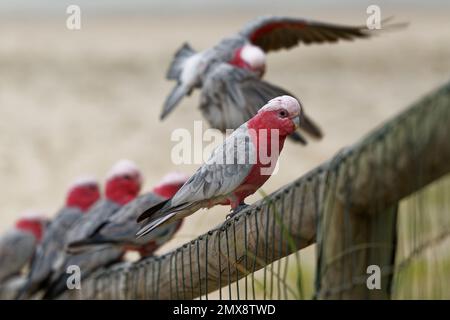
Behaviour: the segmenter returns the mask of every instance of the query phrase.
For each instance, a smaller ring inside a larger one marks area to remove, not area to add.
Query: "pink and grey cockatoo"
[[[167,79],[177,81],[176,85],[164,103],[161,119],[165,118],[177,105],[185,95],[189,95],[196,88],[201,88],[200,105],[200,110],[212,127],[224,131],[228,129],[235,129],[255,115],[259,109],[270,99],[283,95],[293,95],[285,90],[262,80],[266,67],[266,56],[268,52],[284,49],[289,49],[302,43],[306,45],[325,43],[332,43],[342,40],[353,40],[357,38],[368,38],[371,34],[366,26],[349,26],[325,23],[298,18],[269,16],[259,18],[250,22],[238,33],[222,40],[212,48],[199,52],[194,51],[186,42],[176,53],[167,74]],[[305,115],[300,124],[300,128],[315,138],[321,138],[322,134],[317,125]],[[305,145],[306,141],[298,131],[290,135],[297,141]]]
[[[36,247],[40,243],[48,224],[48,220],[42,215],[36,212],[27,212],[20,217],[16,222],[14,227],[6,231],[0,238],[0,283],[1,283],[12,277],[20,274],[22,270],[32,259],[35,253]]]
[[[244,199],[258,190],[267,180],[275,169],[279,154],[283,147],[286,138],[297,128],[302,116],[302,108],[297,100],[290,96],[283,96],[272,99],[260,109],[256,115],[233,132],[222,145],[214,149],[210,157],[171,199],[162,202],[146,209],[138,218],[138,222],[143,222],[144,225],[137,236],[144,236],[160,225],[172,222],[185,217],[202,208],[208,208],[218,204],[230,205],[234,214],[245,206]]]
[[[69,252],[76,252],[86,250],[87,248],[100,247],[107,245],[117,246],[127,250],[138,251],[141,257],[151,256],[158,248],[171,239],[181,226],[182,220],[175,221],[174,223],[164,225],[153,232],[143,237],[137,238],[136,234],[139,230],[139,225],[135,222],[143,208],[147,208],[173,197],[176,193],[189,178],[187,175],[177,172],[171,172],[164,177],[157,186],[154,187],[152,191],[138,197],[123,207],[114,214],[100,227],[91,235],[86,239],[75,242],[69,245]]]
[[[116,212],[122,207],[137,197],[140,191],[142,183],[142,176],[140,171],[132,161],[126,160],[121,160],[114,165],[108,175],[105,190],[105,198],[99,200],[79,222],[73,227],[68,235],[68,240],[67,244],[86,239],[91,235],[111,217]]]
[[[95,179],[88,177],[79,177],[70,186],[66,196],[64,207],[58,211],[45,234],[42,242],[38,248],[32,263],[26,284],[21,292],[20,297],[25,298],[29,297],[39,290],[46,286],[52,273],[57,269],[64,259],[67,233],[72,228],[100,197],[100,193],[98,184]]]

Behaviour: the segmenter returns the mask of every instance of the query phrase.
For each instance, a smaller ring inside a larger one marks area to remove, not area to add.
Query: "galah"
[[[165,176],[153,190],[140,196],[123,207],[110,217],[107,222],[95,231],[89,238],[73,243],[69,245],[69,252],[74,252],[86,250],[87,248],[100,247],[106,245],[110,245],[123,248],[127,250],[138,251],[141,257],[151,256],[159,247],[171,239],[181,226],[182,220],[175,221],[174,223],[168,224],[143,237],[136,238],[136,234],[139,229],[139,225],[135,222],[141,212],[141,208],[147,208],[173,197],[176,193],[189,178],[187,175],[177,172],[171,172]]]
[[[262,17],[250,22],[238,33],[222,40],[215,46],[200,52],[193,50],[190,45],[186,43],[177,51],[166,75],[167,79],[178,82],[165,101],[161,115],[161,119],[165,118],[177,105],[185,95],[190,95],[194,88],[201,88],[200,105],[200,110],[212,127],[224,131],[228,129],[235,129],[255,115],[259,109],[268,101],[276,96],[287,95],[293,95],[283,89],[262,80],[266,67],[266,56],[268,52],[284,49],[289,49],[302,43],[306,45],[325,43],[332,43],[342,40],[353,40],[357,38],[369,38],[371,34],[366,26],[349,26],[325,23],[298,18],[269,16],[271,17]],[[299,127],[315,138],[319,138],[323,135],[317,125],[305,115]],[[305,145],[306,141],[300,133],[296,132],[290,136]]]
[[[98,201],[80,220],[71,230],[68,235],[68,240],[67,244],[86,239],[96,231],[100,227],[117,211],[122,207],[137,197],[140,191],[142,183],[142,176],[140,171],[134,163],[128,160],[121,160],[112,167],[108,175],[105,190],[105,198]]]
[[[100,197],[100,193],[98,184],[95,179],[88,177],[79,177],[69,187],[64,206],[57,212],[46,233],[41,244],[38,248],[32,263],[26,284],[20,294],[21,299],[29,297],[39,290],[46,286],[51,274],[57,269],[64,259],[66,239],[68,231],[72,228]]]
[[[295,98],[288,96],[283,96],[272,99],[260,109],[256,115],[237,129],[227,138],[223,144],[214,149],[208,161],[200,167],[172,198],[148,208],[139,216],[138,221],[144,225],[137,235],[144,236],[160,225],[172,222],[185,217],[195,212],[201,208],[209,208],[217,204],[230,205],[234,214],[245,207],[244,199],[258,190],[267,180],[275,169],[279,154],[283,147],[286,137],[296,130],[302,115],[302,108]]]
[[[30,262],[34,255],[37,245],[40,243],[48,224],[48,220],[42,215],[36,212],[27,212],[18,219],[13,227],[5,232],[0,238],[0,284],[12,277],[20,274],[23,268]]]

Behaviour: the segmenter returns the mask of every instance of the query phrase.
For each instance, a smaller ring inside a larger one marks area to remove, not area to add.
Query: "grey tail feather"
[[[85,251],[94,247],[98,247],[100,248],[106,245],[111,245],[115,244],[115,241],[103,237],[99,235],[94,235],[94,236],[90,238],[77,241],[71,243],[67,246],[66,251],[70,254],[77,254]]]
[[[141,213],[137,219],[137,221],[138,223],[148,218],[149,218],[157,212],[161,210],[165,206],[169,204],[170,199],[168,199],[163,201],[162,201],[151,207],[146,209]]]
[[[183,85],[179,83],[177,83],[175,87],[172,90],[164,103],[162,113],[161,111],[160,119],[163,120],[178,104],[186,94],[188,94],[191,89],[187,88]]]
[[[305,138],[298,132],[294,132],[288,136],[290,137],[289,138],[295,142],[297,142],[303,145],[307,145],[307,142]]]
[[[151,222],[143,227],[138,231],[136,235],[138,238],[143,236],[149,233],[157,227],[161,225],[165,222],[166,222],[170,219],[175,215],[178,213],[176,212],[171,212],[173,213],[169,213],[166,215],[151,221]]]
[[[304,130],[306,132],[311,136],[317,139],[321,139],[323,136],[323,134],[319,126],[310,118],[305,114],[303,114],[303,117],[300,122],[300,129]]]
[[[167,72],[166,77],[167,79],[172,80],[178,80],[183,68],[183,65],[186,59],[190,57],[196,53],[196,52],[188,43],[184,43],[181,48],[179,48],[175,54],[170,66]]]

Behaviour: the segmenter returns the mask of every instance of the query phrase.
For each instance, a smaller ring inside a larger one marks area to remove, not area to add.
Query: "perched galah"
[[[199,52],[194,51],[186,42],[176,53],[167,74],[167,79],[177,81],[176,85],[164,103],[161,119],[163,119],[172,111],[185,95],[190,95],[194,88],[201,88],[200,107],[202,113],[212,127],[224,131],[228,129],[235,129],[255,115],[259,109],[268,101],[277,96],[292,94],[261,79],[266,69],[266,53],[282,49],[289,49],[301,43],[306,44],[332,43],[341,40],[352,40],[358,38],[368,38],[371,34],[366,26],[348,26],[318,22],[299,18],[283,17],[262,17],[248,23],[239,33],[222,40],[212,48]],[[309,117],[304,116],[299,127],[312,136],[318,138],[322,136],[320,129]],[[290,136],[305,145],[306,140],[296,131]]]
[[[121,160],[114,165],[108,175],[105,190],[105,198],[97,202],[89,211],[72,229],[68,235],[68,240],[67,244],[86,239],[91,235],[101,226],[117,211],[122,207],[137,197],[140,191],[142,183],[142,176],[140,171],[134,163],[128,160]]]
[[[44,234],[48,224],[48,220],[41,214],[34,212],[27,212],[20,217],[16,222],[14,227],[6,231],[0,238],[0,284],[11,277],[20,274],[21,270],[30,262],[34,255],[36,247],[40,242]]]
[[[138,236],[143,236],[162,224],[172,222],[185,217],[202,208],[208,208],[217,204],[230,205],[234,214],[245,206],[244,199],[258,190],[267,180],[275,169],[279,154],[283,147],[286,137],[292,133],[298,127],[302,113],[302,109],[299,103],[295,98],[288,96],[283,96],[272,99],[260,109],[256,115],[237,129],[225,140],[224,144],[216,148],[210,157],[172,198],[145,209],[138,219],[138,223],[143,221],[144,227],[138,232]]]
[[[127,250],[138,251],[142,257],[150,256],[162,245],[171,239],[181,226],[183,220],[178,220],[173,223],[165,225],[144,237],[136,238],[136,234],[139,229],[139,225],[135,222],[141,212],[141,208],[147,208],[173,197],[176,193],[189,178],[187,175],[177,172],[171,172],[164,177],[157,186],[154,187],[152,191],[140,196],[123,207],[110,217],[107,222],[96,230],[89,238],[73,243],[69,245],[69,252],[74,252],[86,250],[87,248],[100,247],[106,245],[121,247]]]
[[[58,211],[46,233],[41,244],[38,248],[30,269],[27,282],[20,295],[21,299],[29,297],[39,290],[45,287],[51,275],[59,266],[64,261],[66,239],[68,231],[72,228],[100,197],[100,193],[98,184],[95,179],[88,177],[79,177],[70,186],[66,196],[64,207]]]

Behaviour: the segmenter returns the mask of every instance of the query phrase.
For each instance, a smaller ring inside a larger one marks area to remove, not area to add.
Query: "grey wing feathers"
[[[159,225],[174,220],[173,217],[184,210],[196,210],[202,207],[203,202],[216,198],[223,197],[229,194],[241,184],[250,172],[253,165],[256,161],[256,150],[247,132],[245,123],[237,129],[226,139],[224,143],[215,149],[206,163],[201,166],[196,172],[180,189],[173,198],[145,210],[138,219],[139,222],[143,221],[143,228],[138,232],[137,236],[142,236],[151,231]]]
[[[255,161],[255,148],[247,131],[245,123],[237,129],[226,139],[224,143],[215,149],[206,163],[201,166],[197,171],[180,189],[171,200],[171,206],[177,206],[187,202],[193,202],[205,200],[220,196],[227,195],[239,186],[249,173]],[[250,158],[244,159],[245,155]]]
[[[98,228],[100,226],[106,222],[116,211],[120,209],[120,205],[114,202],[107,199],[103,199],[94,204],[94,205],[88,212],[84,214],[80,220],[71,231],[68,237],[68,243],[69,243],[85,239],[92,235]]]
[[[123,250],[109,247],[98,250],[92,250],[76,255],[72,255],[67,258],[65,262],[52,276],[50,280],[49,285],[44,296],[44,299],[55,298],[68,288],[66,284],[69,275],[66,271],[69,266],[74,265],[78,266],[80,268],[82,280],[84,279],[94,271],[102,267],[106,267],[120,260],[123,254]]]
[[[75,208],[64,208],[58,213],[45,234],[41,244],[37,249],[35,257],[33,260],[27,282],[27,289],[31,295],[36,290],[42,282],[47,280],[51,273],[58,267],[65,255],[64,251],[67,239],[67,235],[70,229],[78,222],[82,215],[81,211]]]
[[[153,193],[148,193],[140,196],[125,206],[114,214],[105,225],[105,226],[98,231],[98,237],[103,242],[109,241],[114,242],[119,242],[124,241],[129,243],[140,242],[135,236],[139,228],[139,226],[136,221],[143,208],[149,208],[165,199]]]
[[[370,30],[365,26],[351,26],[319,22],[298,18],[269,16],[260,18],[250,22],[243,28],[240,34],[256,45],[260,47],[265,51],[278,50],[284,48],[290,48],[300,43],[309,44],[313,43],[334,42],[341,40],[352,40],[358,38],[366,38],[371,35]]]
[[[227,129],[232,129],[236,128],[254,116],[262,106],[275,97],[283,95],[294,95],[279,87],[271,84],[261,79],[250,71],[232,66],[226,63],[223,63],[215,67],[207,77],[202,90],[201,97],[201,111],[212,127],[216,128],[223,131]],[[322,134],[320,128],[310,119],[305,114],[299,127],[315,138],[321,138]],[[298,133],[296,133],[300,142],[305,142],[304,138]]]
[[[192,49],[190,45],[188,43],[184,43],[180,49],[178,49],[174,56],[174,57],[168,70],[166,76],[167,79],[172,80],[178,80],[182,71],[184,62],[185,62],[187,58],[188,58],[196,53],[194,49]]]
[[[30,261],[34,253],[36,243],[34,237],[29,233],[16,230],[12,230],[5,233],[0,240],[0,281],[2,281],[13,275],[20,273],[21,269]]]

